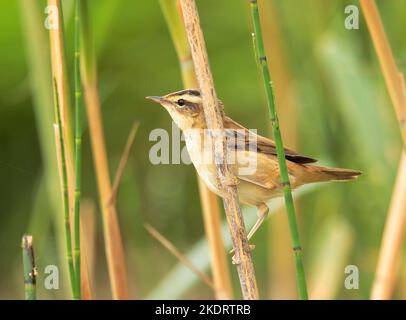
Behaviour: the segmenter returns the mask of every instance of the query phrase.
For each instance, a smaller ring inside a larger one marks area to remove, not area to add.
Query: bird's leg
[[[269,210],[268,206],[264,203],[261,204],[257,206],[258,211],[257,212],[258,218],[254,225],[250,230],[247,236],[247,240],[249,241],[264,221],[268,215],[269,211]],[[232,260],[233,264],[237,264],[235,257],[235,255],[233,255]],[[248,244],[251,251],[255,248],[255,245]],[[235,250],[233,248],[230,252],[230,254],[233,254]]]
[[[263,203],[258,206],[257,205],[258,212],[257,210],[258,218],[256,222],[249,232],[247,237],[248,241],[251,239],[254,234],[258,229],[264,221],[268,215],[269,211],[269,210],[268,206],[264,203]]]

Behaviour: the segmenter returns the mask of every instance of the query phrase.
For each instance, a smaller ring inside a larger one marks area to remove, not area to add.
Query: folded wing
[[[272,140],[262,136],[256,134],[248,130],[230,118],[225,116],[224,128],[225,127],[227,139],[229,137],[231,142],[229,147],[233,147],[232,146],[233,141],[236,141],[235,148],[242,150],[242,149],[247,150],[249,149],[249,141],[256,141],[256,151],[263,154],[273,156],[277,156],[276,149],[276,145]],[[285,154],[285,158],[290,161],[300,164],[312,163],[317,162],[317,160],[297,153],[294,151],[284,147]]]

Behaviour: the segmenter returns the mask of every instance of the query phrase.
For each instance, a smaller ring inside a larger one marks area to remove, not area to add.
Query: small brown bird
[[[246,204],[256,206],[258,210],[258,220],[248,234],[248,239],[250,239],[268,215],[269,208],[266,203],[270,199],[283,195],[283,187],[280,178],[276,149],[274,141],[256,134],[228,117],[224,117],[224,129],[227,141],[228,159],[239,159],[230,166],[238,180],[237,189],[240,202]],[[191,159],[198,173],[209,188],[215,193],[222,196],[216,182],[216,168],[211,146],[204,143],[210,139],[206,124],[200,92],[194,89],[188,89],[162,96],[150,96],[145,98],[155,101],[165,107],[178,127],[183,131],[188,152]],[[302,185],[315,182],[351,180],[359,176],[361,172],[354,170],[310,165],[318,160],[297,153],[285,147],[285,154],[291,187],[294,189]],[[247,161],[255,164],[254,170],[247,169]]]

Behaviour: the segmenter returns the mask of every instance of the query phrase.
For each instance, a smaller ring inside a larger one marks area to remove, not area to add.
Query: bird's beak
[[[161,103],[163,99],[162,97],[158,96],[147,96],[146,99],[148,99],[158,103]]]

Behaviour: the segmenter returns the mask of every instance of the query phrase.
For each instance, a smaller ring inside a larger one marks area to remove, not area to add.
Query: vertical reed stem
[[[376,300],[390,299],[394,290],[399,272],[399,264],[401,260],[402,252],[402,247],[404,236],[404,232],[406,225],[406,199],[405,195],[406,185],[406,153],[403,151],[400,159],[396,182],[394,188],[382,238],[382,241],[377,264],[376,271],[371,292],[371,299]]]
[[[76,157],[81,158],[81,151],[77,152],[75,150],[77,146],[76,141],[73,143],[71,115],[69,94],[68,75],[66,69],[63,14],[60,0],[48,0],[48,12],[50,41],[52,68],[52,75],[56,82],[56,92],[58,95],[63,137],[65,156],[67,175],[69,206],[69,212],[71,231],[72,237],[76,242],[80,242],[80,235],[79,218],[77,217],[79,214],[79,204],[75,204],[80,198],[80,194],[76,195],[76,184],[78,184],[80,192],[80,169],[81,165],[77,166]],[[86,272],[82,282],[83,287],[86,292],[90,292],[90,284]],[[81,259],[79,250],[74,255],[79,258],[79,262],[74,261],[78,267],[80,260],[85,260],[85,255]],[[78,182],[75,178],[75,171],[78,170]],[[80,272],[77,280],[79,284],[81,280]],[[73,247],[81,248],[79,243]],[[91,298],[88,294],[86,298]],[[82,116],[79,111],[79,117]],[[80,127],[76,126],[80,131]],[[78,290],[82,290],[79,286]]]
[[[258,59],[261,68],[265,86],[273,133],[275,141],[280,172],[281,182],[283,186],[284,195],[293,246],[295,257],[296,273],[299,295],[301,299],[308,299],[308,296],[304,270],[302,259],[302,249],[300,243],[295,211],[290,185],[289,177],[285,157],[282,138],[279,126],[270,74],[266,58],[262,36],[258,6],[256,0],[250,0],[251,6],[252,16],[254,27],[254,34]]]
[[[181,5],[187,36],[189,43],[195,68],[196,75],[202,96],[205,118],[213,139],[214,150],[219,189],[224,191],[225,195],[223,199],[225,209],[234,249],[235,249],[235,259],[239,276],[242,291],[244,299],[258,299],[258,290],[255,275],[254,267],[250,250],[248,243],[244,222],[239,204],[238,196],[236,186],[236,178],[229,170],[227,163],[227,147],[226,142],[222,135],[215,132],[224,132],[223,123],[223,112],[219,105],[209,64],[203,33],[201,29],[197,8],[194,0],[181,0]]]
[[[72,254],[72,242],[70,220],[69,206],[68,183],[64,141],[61,117],[61,113],[59,105],[59,96],[57,90],[56,78],[54,81],[55,110],[56,119],[55,132],[57,151],[59,154],[57,157],[60,162],[60,176],[62,189],[63,201],[64,214],[65,234],[66,242],[67,260],[70,279],[72,294],[74,299],[77,299],[78,295],[78,289],[76,286],[75,277],[76,277],[73,263]]]
[[[95,208],[94,204],[92,200],[87,200],[82,197],[81,202],[81,212],[80,216],[81,222],[80,221],[81,239],[80,243],[81,247],[81,264],[80,268],[81,272],[81,300],[92,300],[93,290],[91,286],[94,279],[94,275],[95,267],[94,269],[95,251]]]
[[[278,112],[278,117],[280,125],[284,129],[282,133],[282,138],[286,145],[295,150],[297,146],[297,112],[300,108],[300,103],[297,97],[295,87],[295,81],[290,70],[284,40],[282,36],[281,23],[274,1],[264,0],[258,0],[258,6],[262,8],[263,15],[261,21],[265,51],[268,59],[273,62],[269,67],[271,73],[275,84],[274,89],[276,104],[284,106]],[[287,216],[284,207],[272,217],[272,222],[268,224],[268,229],[269,249],[267,261],[269,273],[268,282],[268,297],[271,299],[291,299],[297,297],[295,273],[294,258],[291,254],[290,250],[291,246],[290,233],[285,231],[289,228]],[[297,199],[295,205],[298,221],[300,221],[300,212]],[[268,125],[270,133],[273,130],[270,121]]]
[[[75,0],[75,39],[74,66],[75,88],[75,186],[74,221],[74,227],[75,231],[74,234],[75,238],[74,245],[74,257],[76,280],[76,284],[78,289],[79,299],[81,298],[81,270],[80,237],[80,210],[81,188],[81,160],[82,154],[81,150],[82,140],[81,141],[82,131],[81,127],[82,99],[81,82],[80,73],[80,11],[79,0]]]
[[[360,2],[366,21],[378,58],[386,84],[399,124],[400,129],[405,147],[406,147],[406,103],[405,86],[403,74],[398,69],[388,40],[377,8],[374,0],[361,0]]]
[[[98,92],[97,81],[97,73],[93,47],[88,4],[86,0],[80,0],[81,28],[81,77],[83,85],[83,90],[88,117],[89,129],[99,193],[100,205],[102,211],[105,247],[113,299],[128,299],[128,292],[127,275],[123,244],[115,206],[109,203],[112,194],[112,190],[108,166],[108,162],[102,120],[102,116]]]
[[[399,166],[395,188],[393,192],[390,208],[386,219],[384,232],[371,294],[371,299],[389,299],[392,295],[398,270],[398,264],[400,260],[402,252],[402,244],[404,236],[406,224],[406,205],[404,193],[406,174],[406,159],[403,151]],[[361,0],[360,2],[382,71],[384,78],[398,121],[403,140],[404,150],[406,150],[406,91],[403,74],[398,69],[377,8],[374,0]]]
[[[47,31],[43,26],[43,6],[36,0],[19,0],[24,33],[26,44],[26,52],[31,90],[33,101],[33,109],[35,116],[44,174],[46,182],[46,197],[49,201],[55,233],[56,248],[58,255],[58,262],[64,265],[66,257],[65,250],[65,246],[64,223],[60,216],[63,209],[60,194],[54,190],[59,190],[60,182],[55,146],[54,130],[53,125],[55,121],[53,95],[53,84],[51,75],[50,54],[45,51],[48,46],[48,36]],[[65,272],[65,268],[60,268],[61,274],[60,280],[64,282],[68,282],[68,272]]]
[[[74,182],[73,155],[73,140],[71,114],[70,106],[68,77],[66,70],[66,62],[64,40],[64,28],[62,7],[60,0],[48,0],[48,8],[53,8],[49,13],[52,21],[52,25],[49,30],[52,68],[52,75],[56,80],[57,90],[61,113],[61,121],[63,124],[63,139],[65,143],[67,174],[68,182],[73,188]],[[73,215],[74,197],[74,188],[68,190],[69,194],[69,210]]]
[[[22,238],[22,246],[23,264],[24,282],[25,300],[36,300],[36,269],[34,256],[33,243],[33,239],[31,235],[24,235]]]
[[[227,263],[227,259],[221,232],[221,214],[219,208],[217,195],[210,191],[198,175],[197,176],[200,198],[202,207],[204,224],[210,250],[211,260],[211,270],[213,275],[214,287],[214,291],[216,299],[232,299],[233,295],[230,275]],[[166,20],[178,57],[184,88],[194,88],[198,87],[190,51],[181,15],[180,9],[178,6],[178,0],[160,0],[160,4]]]

